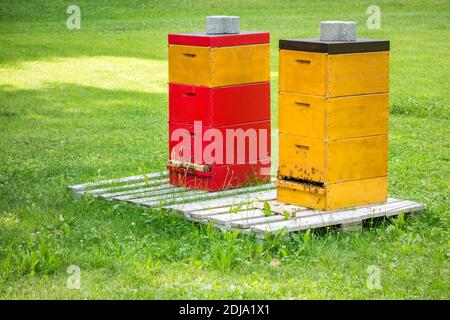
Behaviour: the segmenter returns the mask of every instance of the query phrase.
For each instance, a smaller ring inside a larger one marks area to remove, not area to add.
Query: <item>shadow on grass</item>
[[[17,193],[25,193],[32,187],[38,189],[50,182],[63,179],[69,183],[77,183],[105,177],[129,175],[156,170],[163,167],[167,154],[167,98],[165,94],[159,94],[100,89],[75,85],[65,85],[36,90],[0,90],[0,172],[4,196],[2,200]]]

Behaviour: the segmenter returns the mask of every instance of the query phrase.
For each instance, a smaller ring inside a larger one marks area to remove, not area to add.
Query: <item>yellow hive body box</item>
[[[298,205],[319,210],[334,210],[339,209],[385,202],[387,199],[387,176],[374,178],[358,180],[332,184],[325,184],[321,186],[281,180],[277,180],[275,183],[277,187],[277,200],[284,203]]]
[[[319,139],[342,139],[384,134],[388,132],[388,93],[329,98],[295,93],[279,92],[279,132],[284,133]]]
[[[177,45],[169,45],[169,81],[173,83],[186,84],[211,87],[216,87],[261,82],[265,82],[270,80],[270,51],[269,44],[262,44],[226,47],[208,47]]]
[[[280,50],[279,59],[279,91],[284,92],[301,93],[306,94],[330,97],[365,94],[380,93],[384,93],[389,91],[389,52],[374,52],[339,54],[333,54],[287,50]]]
[[[387,136],[383,135],[337,140],[325,140],[303,137],[296,135],[279,133],[279,177],[284,178],[307,180],[322,183],[332,183],[363,179],[383,176],[387,176],[388,164],[388,151]]]

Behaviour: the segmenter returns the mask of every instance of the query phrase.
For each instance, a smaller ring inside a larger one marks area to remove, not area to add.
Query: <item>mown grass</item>
[[[0,267],[0,298],[163,298],[362,298],[430,298],[449,299],[450,293],[448,268],[449,118],[448,21],[450,17],[448,1],[383,1],[378,3],[382,12],[382,30],[368,30],[365,25],[367,2],[226,1],[152,1],[79,1],[82,13],[81,30],[68,31],[65,26],[67,1],[3,1],[0,5]],[[429,208],[421,216],[372,222],[362,232],[344,233],[332,229],[295,234],[287,239],[281,235],[262,243],[251,237],[219,232],[210,226],[196,226],[176,216],[155,210],[111,204],[87,198],[75,201],[65,189],[69,184],[162,170],[167,156],[166,33],[204,29],[204,16],[211,14],[241,15],[242,29],[268,30],[272,37],[272,104],[273,126],[277,124],[277,42],[279,38],[317,36],[319,20],[340,19],[358,21],[360,36],[391,39],[391,93],[389,193],[393,196],[423,202]],[[73,263],[81,268],[81,290],[68,290],[66,268]],[[366,286],[369,265],[380,266],[382,289],[371,290]]]

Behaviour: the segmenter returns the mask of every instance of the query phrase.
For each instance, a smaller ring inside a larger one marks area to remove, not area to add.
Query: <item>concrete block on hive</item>
[[[320,24],[320,41],[356,41],[357,27],[356,22],[338,21],[322,21]]]
[[[240,31],[240,18],[237,16],[208,16],[206,19],[206,34],[238,34]]]

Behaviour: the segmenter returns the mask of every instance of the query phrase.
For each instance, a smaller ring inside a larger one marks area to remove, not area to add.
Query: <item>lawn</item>
[[[450,3],[446,1],[378,1],[381,11],[381,30],[369,30],[366,25],[368,1],[170,1],[23,1],[1,0],[0,9],[0,299],[54,299],[137,299],[224,299],[256,298],[293,299],[335,298],[344,299],[450,299],[449,252],[449,103]],[[288,238],[274,238],[262,243],[249,236],[220,232],[209,226],[194,225],[177,216],[146,209],[103,202],[87,198],[74,201],[67,190],[68,185],[108,178],[128,176],[163,170],[167,156],[167,36],[168,32],[199,31],[204,30],[205,16],[214,14],[240,15],[242,30],[271,31],[272,125],[277,126],[278,38],[318,36],[320,20],[352,20],[358,22],[359,36],[391,39],[391,63],[389,192],[392,196],[426,203],[428,209],[422,215],[371,222],[360,232],[345,233],[332,229],[298,233]],[[66,29],[67,6],[75,3],[81,7],[81,30]],[[81,271],[81,289],[72,291],[66,287],[68,265],[78,265]],[[381,288],[369,289],[367,283],[373,264],[380,269]]]

